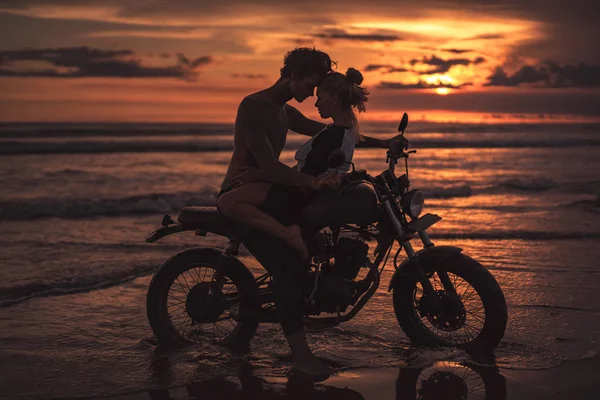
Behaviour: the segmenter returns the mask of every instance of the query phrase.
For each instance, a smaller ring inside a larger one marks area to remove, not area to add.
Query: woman
[[[269,171],[245,171],[243,185],[252,185],[252,195],[248,196],[248,190],[240,191],[234,189],[221,195],[218,199],[217,206],[220,212],[234,220],[271,233],[281,238],[307,258],[309,254],[302,238],[298,220],[299,213],[310,197],[311,193],[323,187],[339,185],[340,179],[338,173],[344,173],[348,170],[355,146],[360,138],[358,123],[353,107],[360,112],[364,112],[369,93],[360,85],[363,80],[362,73],[350,67],[346,73],[332,72],[322,79],[317,88],[317,100],[315,104],[322,118],[332,118],[333,124],[327,126],[314,136],[297,151],[295,157],[297,164],[295,168],[298,172],[315,177],[310,187],[294,187],[269,183]],[[328,165],[329,155],[340,148],[346,156],[346,163],[335,170],[329,170]],[[241,186],[241,179],[233,179],[230,183],[236,187]]]

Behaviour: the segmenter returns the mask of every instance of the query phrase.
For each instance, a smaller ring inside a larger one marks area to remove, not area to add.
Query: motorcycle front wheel
[[[258,321],[236,321],[230,313],[233,308],[242,306],[250,309],[257,307],[255,297],[257,288],[255,279],[249,270],[237,259],[233,259],[226,265],[220,265],[221,254],[220,250],[209,248],[195,248],[182,251],[165,262],[156,272],[149,286],[146,301],[148,321],[159,343],[164,346],[177,347],[208,342],[219,345],[234,346],[245,346],[253,336],[258,326]]]
[[[504,335],[507,322],[507,309],[505,299],[501,289],[492,275],[477,261],[463,254],[458,254],[441,262],[434,269],[426,264],[422,266],[432,285],[441,309],[435,313],[427,310],[427,300],[422,287],[413,274],[407,274],[393,290],[393,304],[396,317],[402,329],[414,344],[429,346],[454,346],[459,347],[470,353],[489,353],[495,349]],[[456,296],[446,291],[439,276],[442,271],[446,273],[456,292]]]
[[[506,380],[496,367],[446,361],[439,361],[425,368],[401,368],[396,383],[396,400],[435,400],[439,399],[450,400],[506,400],[507,390]]]

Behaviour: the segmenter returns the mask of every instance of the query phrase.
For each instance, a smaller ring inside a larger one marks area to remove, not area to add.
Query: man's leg
[[[271,273],[273,290],[278,317],[284,333],[292,352],[294,368],[311,375],[327,377],[333,370],[316,358],[311,351],[306,340],[302,318],[304,299],[303,287],[306,277],[308,267],[305,261],[302,261],[295,251],[288,246],[283,240],[263,232],[254,231],[244,240],[244,244],[260,263]]]

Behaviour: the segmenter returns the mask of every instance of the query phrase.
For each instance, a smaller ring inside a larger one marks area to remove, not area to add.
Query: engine
[[[360,270],[367,260],[369,247],[361,237],[340,237],[335,245],[330,241],[326,247],[329,251],[321,257],[329,259],[321,263],[317,285],[313,298],[314,303],[311,310],[315,313],[326,312],[332,313],[345,311],[347,307],[356,301],[357,287],[356,282],[353,282]],[[315,271],[308,274],[307,288],[311,294],[315,283]],[[329,261],[332,255],[335,261]]]
[[[360,269],[365,263],[368,256],[368,245],[360,238],[340,237],[335,247],[334,254],[335,262],[333,266],[333,275],[336,277],[348,280],[352,280],[356,278]]]

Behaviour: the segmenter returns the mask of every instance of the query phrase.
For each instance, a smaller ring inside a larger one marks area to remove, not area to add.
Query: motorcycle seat
[[[219,212],[216,207],[196,206],[188,206],[182,208],[177,219],[185,227],[183,228],[201,230],[229,237],[235,236],[238,234],[243,233],[241,227],[233,221]]]

